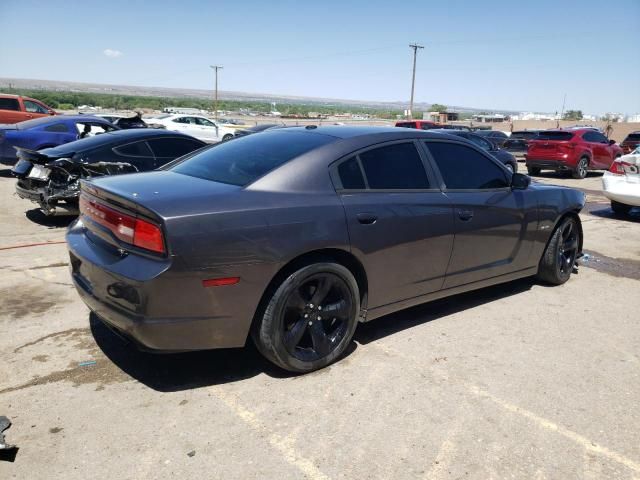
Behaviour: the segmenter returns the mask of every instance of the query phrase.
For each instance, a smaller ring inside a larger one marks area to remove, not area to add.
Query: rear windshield
[[[248,185],[260,177],[292,159],[321,146],[336,141],[335,137],[298,131],[274,130],[263,134],[246,136],[220,143],[213,147],[196,154],[172,167],[171,171],[191,176],[223,183],[241,186]]]
[[[636,141],[640,140],[640,133],[631,133],[633,134],[629,134],[625,140],[626,141]]]
[[[405,122],[401,123],[397,123],[396,126],[397,127],[410,128],[416,128],[416,126],[415,122]]]
[[[510,138],[521,139],[530,139],[537,136],[539,132],[529,131],[525,131],[521,132],[513,132]]]
[[[536,140],[544,140],[561,141],[570,140],[575,134],[571,132],[557,131],[543,131],[538,133]]]

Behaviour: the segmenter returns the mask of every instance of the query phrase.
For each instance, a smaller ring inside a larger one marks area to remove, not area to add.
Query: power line
[[[414,98],[415,76],[416,66],[417,49],[424,49],[424,46],[419,45],[416,43],[408,45],[413,49],[413,66],[412,77],[411,92],[410,103],[408,113],[408,118],[411,119],[412,117]]]

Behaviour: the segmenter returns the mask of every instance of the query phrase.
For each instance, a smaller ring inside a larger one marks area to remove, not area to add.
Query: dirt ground
[[[30,203],[13,196],[14,180],[0,171],[0,412],[14,422],[5,439],[20,446],[14,462],[0,461],[0,479],[88,479],[217,478],[262,479],[395,478],[639,479],[640,475],[640,319],[637,308],[640,288],[640,212],[625,220],[614,217],[600,191],[600,174],[578,181],[548,175],[538,180],[574,186],[587,192],[588,204],[582,216],[588,260],[566,285],[550,288],[528,279],[454,297],[400,312],[360,326],[347,356],[336,365],[306,376],[291,376],[263,361],[252,346],[236,350],[157,356],[140,353],[123,343],[91,316],[71,285],[63,237],[68,219],[45,220]]]

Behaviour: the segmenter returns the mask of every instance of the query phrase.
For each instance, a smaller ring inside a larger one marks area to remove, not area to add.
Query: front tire
[[[589,160],[587,157],[581,157],[577,165],[576,169],[572,171],[572,177],[575,179],[583,179],[587,176]]]
[[[541,171],[542,170],[538,167],[527,166],[527,169],[528,173],[530,176],[535,175],[539,175]]]
[[[632,206],[621,203],[615,201],[611,201],[611,207],[613,211],[615,214],[624,215],[628,215],[630,211],[633,207]]]
[[[335,263],[324,262],[309,265],[301,268],[287,277],[272,295],[257,326],[252,332],[254,341],[259,351],[270,361],[288,371],[299,373],[310,372],[324,367],[336,361],[345,351],[351,340],[357,325],[360,307],[360,298],[357,282],[349,270],[343,266]]]
[[[537,277],[540,280],[553,285],[560,285],[566,282],[572,273],[581,243],[581,230],[577,219],[573,217],[565,217],[557,227],[547,245],[540,262]]]

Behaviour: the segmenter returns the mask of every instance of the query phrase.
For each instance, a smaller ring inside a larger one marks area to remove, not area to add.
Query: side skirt
[[[366,312],[366,318],[362,318],[361,321],[367,322],[391,313],[425,303],[446,297],[479,289],[498,284],[504,283],[531,276],[536,275],[538,271],[538,266],[525,269],[471,283],[450,288],[415,297],[390,304],[370,309]]]

